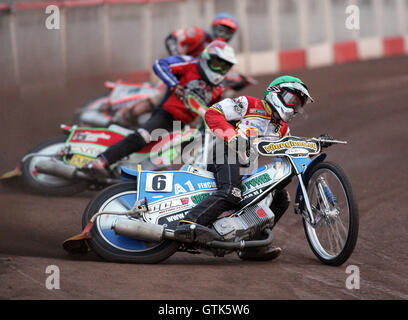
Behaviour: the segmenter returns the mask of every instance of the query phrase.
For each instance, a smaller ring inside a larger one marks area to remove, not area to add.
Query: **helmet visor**
[[[208,61],[208,65],[211,70],[222,75],[225,75],[229,71],[232,66],[232,64],[216,56],[211,56],[210,60]]]
[[[303,103],[301,98],[295,94],[291,92],[285,90],[280,94],[282,102],[288,107],[294,109],[295,113],[299,111],[302,106],[303,108]]]
[[[230,41],[234,33],[234,31],[230,28],[224,25],[214,25],[213,27],[213,31],[215,38],[221,38],[225,40],[226,42]]]

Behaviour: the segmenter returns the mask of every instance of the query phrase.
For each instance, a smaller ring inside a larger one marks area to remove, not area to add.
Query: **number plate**
[[[77,154],[75,154],[69,161],[70,164],[73,165],[77,167],[82,167],[94,159],[94,158],[81,155]]]
[[[147,173],[146,175],[146,179],[145,190],[148,192],[172,192],[173,180],[173,173]]]

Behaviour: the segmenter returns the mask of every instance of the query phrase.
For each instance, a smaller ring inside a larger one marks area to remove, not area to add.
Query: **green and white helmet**
[[[279,114],[280,119],[288,123],[293,117],[306,103],[313,102],[313,100],[309,93],[307,86],[298,78],[286,75],[277,78],[270,83],[266,90],[263,98],[273,110]]]

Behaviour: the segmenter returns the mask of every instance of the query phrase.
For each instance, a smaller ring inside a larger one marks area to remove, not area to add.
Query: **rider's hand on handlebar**
[[[253,148],[252,147],[248,139],[247,139],[240,135],[238,135],[234,137],[228,142],[228,147],[235,151],[238,154],[240,163],[243,165],[249,165],[250,161],[254,160],[255,159],[257,155],[257,151]]]
[[[184,87],[180,86],[182,85],[177,84],[174,88],[174,92],[179,99],[182,100],[184,99]]]
[[[317,138],[320,140],[333,140],[335,139],[331,136],[327,134],[322,134]],[[334,143],[326,142],[320,142],[321,148],[326,148],[332,145]]]

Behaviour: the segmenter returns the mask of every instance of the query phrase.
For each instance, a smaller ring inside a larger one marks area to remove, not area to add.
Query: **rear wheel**
[[[309,180],[305,182],[313,214],[318,225],[313,226],[303,219],[304,228],[309,245],[316,256],[324,263],[328,265],[338,266],[344,263],[351,255],[355,247],[357,241],[359,225],[358,207],[354,197],[351,185],[344,171],[338,166],[329,162],[324,162],[317,164],[310,175]]]
[[[37,162],[41,160],[52,160],[59,161],[63,160],[53,156],[46,156],[49,155],[54,155],[59,153],[64,149],[67,138],[66,136],[60,136],[48,140],[38,145],[29,151],[28,154],[33,153],[40,154],[40,155],[27,158],[23,163],[22,172],[22,177],[24,186],[27,190],[47,195],[65,196],[74,194],[85,190],[88,185],[86,181],[80,180],[69,180],[51,175],[40,173],[38,173],[35,167]]]
[[[177,241],[165,240],[161,242],[149,242],[118,235],[111,229],[112,224],[117,218],[122,219],[129,219],[127,215],[102,215],[97,218],[91,231],[92,238],[87,241],[93,251],[106,260],[115,262],[138,263],[157,263],[169,257],[177,251],[178,247]],[[89,204],[84,212],[82,224],[84,228],[95,213],[103,211],[123,212],[131,209],[137,199],[137,188],[135,182],[127,182],[114,185],[107,188],[98,194]]]

